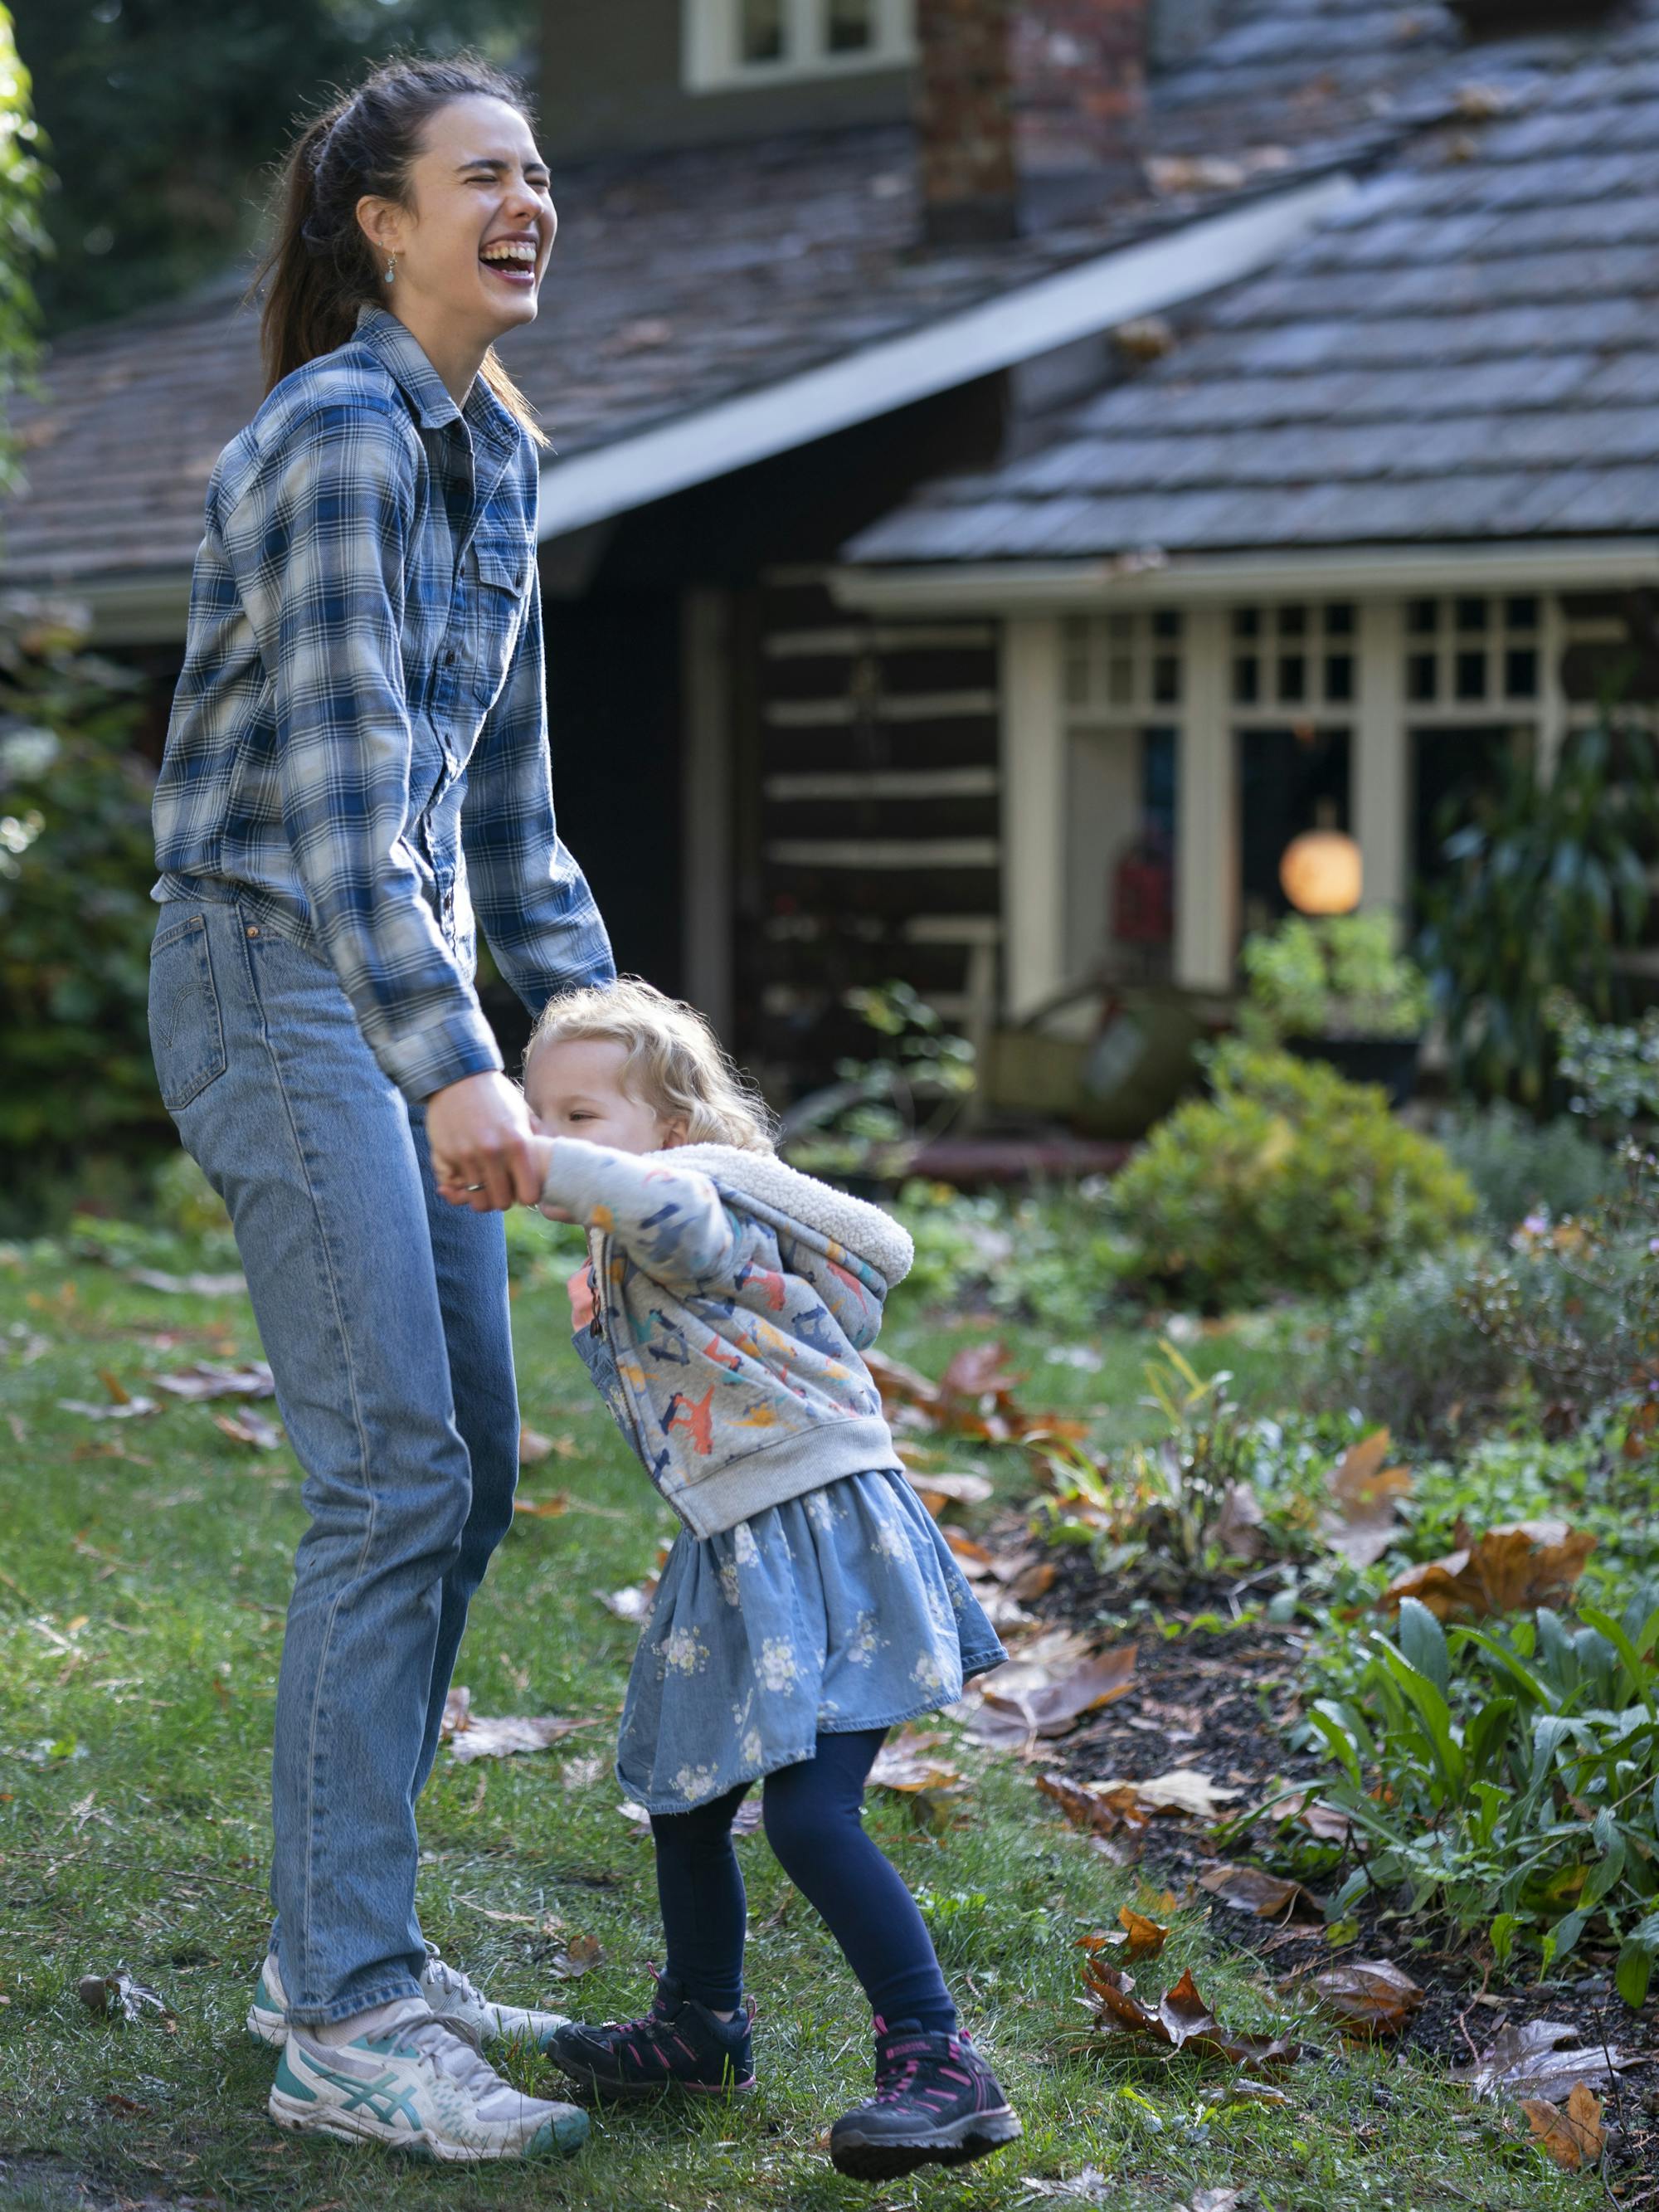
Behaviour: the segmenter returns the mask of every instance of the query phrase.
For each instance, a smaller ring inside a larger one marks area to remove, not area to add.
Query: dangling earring
[[[384,273],[384,282],[390,286],[394,281],[396,271],[395,255],[388,254]]]

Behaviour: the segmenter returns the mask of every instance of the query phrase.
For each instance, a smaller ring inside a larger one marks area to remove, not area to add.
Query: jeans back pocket
[[[163,1103],[171,1114],[183,1109],[224,1072],[227,1063],[219,1003],[214,981],[205,916],[198,912],[169,925],[164,918],[150,950],[149,1020],[153,1056]]]

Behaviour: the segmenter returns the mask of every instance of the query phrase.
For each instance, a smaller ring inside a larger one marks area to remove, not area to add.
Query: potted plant
[[[1253,1042],[1278,1044],[1298,1057],[1323,1059],[1352,1080],[1380,1084],[1397,1105],[1412,1096],[1420,1043],[1431,1004],[1427,979],[1417,963],[1396,949],[1393,918],[1379,913],[1288,919],[1272,933],[1248,938],[1242,954],[1248,987],[1240,1026]]]

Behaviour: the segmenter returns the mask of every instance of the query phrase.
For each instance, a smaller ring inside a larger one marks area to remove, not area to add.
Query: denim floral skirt
[[[1000,1664],[1006,1654],[932,1518],[902,1472],[884,1470],[846,1477],[707,1539],[682,1531],[665,1563],[633,1665],[621,1725],[617,1774],[628,1796],[653,1813],[673,1814],[815,1754],[817,1735],[887,1728],[956,1701],[966,1679]]]

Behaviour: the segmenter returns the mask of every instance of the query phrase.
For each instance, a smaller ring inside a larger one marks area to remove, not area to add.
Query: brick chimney
[[[917,0],[918,70],[916,105],[926,236],[940,245],[1012,236],[1024,220],[1039,224],[1097,206],[1133,174],[1144,100],[1150,0]]]

